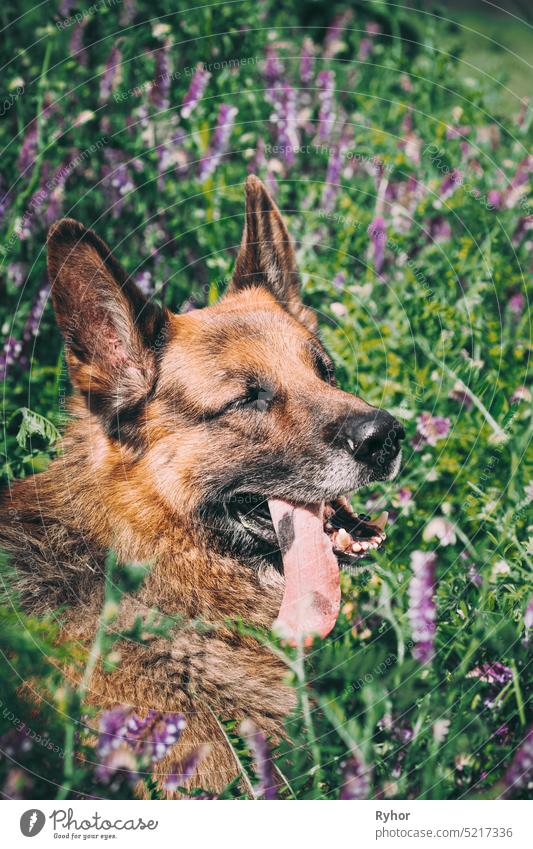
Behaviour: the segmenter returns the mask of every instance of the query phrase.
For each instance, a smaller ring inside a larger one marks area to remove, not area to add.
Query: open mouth
[[[389,515],[385,512],[374,518],[364,514],[356,514],[352,509],[346,496],[342,495],[324,504],[323,511],[323,527],[331,542],[332,548],[342,568],[348,568],[367,556],[372,551],[380,549],[386,539],[385,529]],[[269,507],[269,500],[262,495],[249,493],[233,496],[232,502],[234,506],[231,512],[247,530],[278,549],[279,543]]]
[[[386,537],[384,531],[388,514],[383,513],[375,519],[355,514],[344,495],[329,502],[303,504],[278,499],[247,495],[235,512],[240,522],[246,529],[266,542],[276,545],[281,553],[285,583],[283,599],[274,627],[278,634],[293,644],[308,643],[314,635],[325,637],[334,627],[340,608],[340,567],[348,568],[371,551],[381,547]]]

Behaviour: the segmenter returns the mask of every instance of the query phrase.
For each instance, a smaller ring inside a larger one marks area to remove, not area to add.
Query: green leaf
[[[14,415],[21,414],[22,420],[16,438],[18,444],[21,448],[26,449],[28,439],[34,436],[38,436],[44,439],[50,447],[59,439],[60,435],[57,429],[50,420],[26,407],[21,407]]]

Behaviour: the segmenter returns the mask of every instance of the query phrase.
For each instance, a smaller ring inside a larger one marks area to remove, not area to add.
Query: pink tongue
[[[338,616],[340,604],[340,590],[339,569],[330,540],[323,528],[323,504],[297,505],[277,499],[269,499],[268,504],[282,554],[285,578],[285,589],[281,607],[273,628],[281,637],[295,643],[309,643],[314,634],[324,638],[333,629]]]

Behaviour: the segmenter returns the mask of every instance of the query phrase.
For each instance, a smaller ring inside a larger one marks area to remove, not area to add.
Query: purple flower
[[[363,762],[356,756],[352,756],[343,764],[340,800],[362,800],[368,798],[370,787],[371,770],[365,766]]]
[[[14,337],[8,337],[5,341],[1,352],[0,353],[0,381],[4,382],[8,367],[16,362],[22,350],[22,343]]]
[[[150,98],[155,107],[160,110],[168,109],[170,102],[169,98],[171,82],[171,72],[169,58],[171,43],[171,39],[166,39],[163,46],[156,51],[155,78],[152,85],[150,93]]]
[[[249,165],[249,172],[255,174],[255,173],[265,171],[265,182],[269,190],[273,196],[276,196],[278,191],[278,187],[274,173],[265,155],[265,145],[264,140],[259,138],[254,156]]]
[[[19,361],[20,365],[24,367],[28,365],[31,352],[31,346],[34,339],[38,336],[42,317],[50,292],[50,284],[47,279],[40,287],[38,291],[31,307],[22,332],[22,350],[20,354]]]
[[[258,782],[255,788],[256,794],[266,800],[273,800],[277,798],[277,784],[274,773],[272,756],[265,735],[255,725],[251,720],[244,720],[241,724],[239,729],[247,744],[252,754],[254,760]]]
[[[154,289],[154,284],[151,272],[147,270],[143,270],[135,276],[134,281],[138,288],[146,295],[153,293]]]
[[[12,285],[18,288],[22,286],[26,279],[28,268],[26,263],[18,262],[8,264],[7,269],[7,275]]]
[[[450,419],[446,417],[434,416],[427,412],[423,412],[418,418],[415,436],[412,442],[413,448],[418,451],[427,445],[431,446],[435,446],[439,440],[446,438],[450,430]]]
[[[149,765],[165,756],[178,740],[185,725],[184,717],[179,714],[164,714],[151,709],[143,720],[130,708],[123,705],[103,713],[100,719],[99,734],[97,745],[97,753],[99,764],[95,773],[99,780],[108,782],[117,774],[131,782],[136,781],[139,764]]]
[[[373,258],[374,268],[377,274],[380,274],[384,261],[384,254],[386,238],[386,231],[384,217],[378,216],[370,223],[368,230],[368,234],[371,238]]]
[[[33,118],[28,127],[19,154],[17,165],[17,170],[24,179],[29,180],[34,166],[37,153],[38,127],[36,118]]]
[[[102,189],[113,218],[118,218],[126,202],[126,196],[136,188],[132,179],[125,154],[117,148],[105,147],[104,152],[105,162],[101,169],[102,179]]]
[[[374,45],[373,41],[369,38],[362,38],[359,45],[358,57],[359,61],[365,62],[369,57],[374,49]]]
[[[466,673],[468,678],[476,678],[486,683],[502,686],[512,680],[513,674],[511,669],[498,661],[483,663]]]
[[[202,759],[206,756],[210,749],[209,745],[202,745],[189,753],[183,761],[172,767],[172,772],[167,775],[164,782],[164,788],[168,791],[175,792],[181,786],[192,779]]]
[[[319,106],[319,128],[318,132],[319,138],[322,142],[328,141],[335,122],[335,114],[333,109],[335,81],[335,75],[333,71],[328,70],[324,70],[319,72],[317,79]]]
[[[211,74],[200,66],[198,66],[194,74],[187,92],[182,102],[181,113],[182,117],[188,118],[203,96],[205,89],[210,78]]]
[[[531,595],[527,604],[524,615],[524,625],[525,631],[524,642],[529,645],[530,636],[533,629],[533,595]]]
[[[344,272],[338,272],[332,280],[332,285],[338,290],[343,292],[346,280],[346,276]]]
[[[135,0],[123,0],[119,18],[119,22],[120,26],[126,26],[130,24],[134,19],[137,13]]]
[[[434,643],[436,627],[436,608],[434,599],[435,585],[436,554],[432,552],[414,551],[411,555],[411,567],[414,572],[409,584],[409,607],[408,614],[413,642],[414,642],[413,655],[421,664],[430,663],[434,656]]]
[[[7,188],[6,182],[2,175],[0,175],[0,224],[11,204],[11,196]]]
[[[199,167],[199,178],[203,180],[207,179],[216,169],[222,157],[227,151],[232,128],[238,111],[236,107],[226,104],[221,104],[217,118],[217,123],[211,139],[205,156],[201,159]]]
[[[272,45],[266,45],[266,59],[264,69],[264,74],[268,87],[272,87],[281,79],[283,72],[283,66],[278,56],[276,48]]]
[[[300,79],[304,85],[309,85],[313,79],[314,69],[314,46],[312,40],[306,37],[303,42],[300,57]]]
[[[281,85],[276,85],[269,93],[269,98],[274,106],[274,111],[271,117],[271,122],[277,125],[278,141],[283,158],[289,166],[295,163],[295,151],[299,144],[297,125],[296,98],[296,92],[292,87],[285,83]]]
[[[99,94],[101,103],[107,101],[110,95],[117,87],[120,81],[121,71],[122,53],[118,45],[114,45],[111,50],[104,69],[100,83],[100,90]]]
[[[445,199],[451,196],[457,188],[463,181],[461,169],[455,168],[446,175],[441,184],[439,191],[441,198]]]
[[[88,64],[88,53],[83,43],[85,29],[89,21],[89,15],[73,26],[72,33],[69,43],[69,50],[71,57],[75,58],[77,63],[85,68]]]
[[[343,163],[343,158],[340,147],[337,145],[332,150],[329,158],[326,177],[326,184],[323,191],[322,198],[322,205],[325,211],[330,212],[334,209],[336,199],[339,189],[339,184]]]
[[[447,219],[443,216],[436,216],[429,221],[428,229],[430,237],[434,242],[438,243],[449,240],[452,234],[451,227]]]
[[[504,787],[504,797],[508,797],[512,795],[513,791],[527,786],[533,778],[533,726],[528,731],[503,779]]]
[[[490,190],[487,194],[487,198],[490,208],[497,209],[501,209],[502,199],[502,195],[501,191],[492,189],[494,190]]]
[[[519,319],[522,315],[524,310],[525,304],[525,297],[521,292],[517,292],[511,296],[508,300],[507,304],[508,308],[512,315]]]
[[[341,39],[347,24],[352,19],[352,9],[347,10],[336,15],[331,24],[327,29],[324,41],[324,58],[330,58],[336,55],[343,47]]]
[[[513,404],[524,402],[528,403],[532,400],[532,396],[530,390],[524,386],[520,386],[515,389],[510,399]]]

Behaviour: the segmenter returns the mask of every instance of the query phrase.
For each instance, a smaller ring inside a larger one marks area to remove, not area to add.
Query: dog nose
[[[385,411],[376,409],[370,413],[351,417],[347,423],[345,433],[348,446],[355,459],[372,465],[388,463],[396,457],[400,450],[400,440],[404,438],[405,434],[403,427],[394,417]]]

